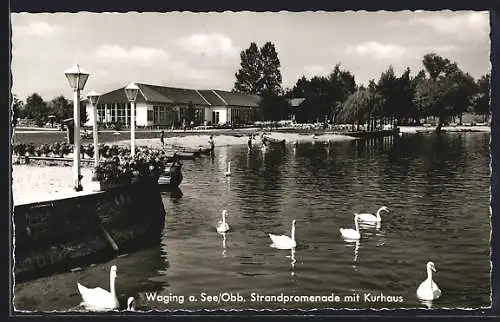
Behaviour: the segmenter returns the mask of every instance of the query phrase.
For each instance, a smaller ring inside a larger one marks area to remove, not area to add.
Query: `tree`
[[[370,115],[375,104],[375,99],[374,92],[368,88],[362,87],[357,90],[357,91],[350,95],[342,105],[342,109],[339,115],[340,120],[344,122],[353,124],[357,123],[359,130],[359,125],[368,119],[369,119]]]
[[[487,75],[482,75],[477,81],[477,87],[478,91],[473,100],[473,109],[474,113],[484,115],[484,121],[486,122],[490,113],[490,81],[491,77],[490,73],[485,74]]]
[[[443,58],[434,53],[430,53],[423,56],[423,64],[425,68],[429,74],[431,79],[435,80],[443,73],[445,73],[450,66],[450,62],[447,58]]]
[[[34,120],[37,126],[43,126],[48,120],[49,110],[46,103],[45,103],[40,95],[36,93],[34,93],[26,99],[26,103],[24,106],[24,111],[26,118]]]
[[[241,67],[235,75],[236,81],[234,86],[234,90],[240,92],[254,94],[260,94],[262,91],[261,72],[262,74],[262,62],[260,57],[260,53],[256,43],[252,42],[249,48],[241,52],[240,56],[241,60]]]
[[[329,119],[330,120],[336,120],[338,114],[344,101],[356,90],[356,85],[354,77],[349,71],[340,69],[340,64],[336,64],[328,77],[320,76],[314,76],[309,80],[303,75],[296,83],[288,95],[291,98],[305,98],[305,102],[302,105],[302,109],[298,114],[297,119],[303,121],[313,121]]]
[[[419,81],[415,89],[415,96],[414,101],[419,108],[424,112],[424,115],[438,117],[438,123],[435,131],[440,132],[443,125],[450,118],[458,115],[461,117],[463,112],[467,110],[474,94],[477,90],[473,78],[469,75],[460,70],[456,63],[450,61],[435,54],[426,54],[423,59],[423,63],[426,70],[430,77]]]
[[[284,96],[278,95],[271,92],[266,92],[262,95],[262,99],[259,104],[261,115],[264,120],[277,121],[281,120],[286,119],[290,110],[290,107],[288,102]]]
[[[253,41],[249,48],[241,52],[240,56],[241,60],[241,67],[235,75],[236,79],[234,86],[234,90],[240,92],[261,95],[266,92],[270,92],[276,95],[281,94],[282,90],[281,86],[282,78],[280,70],[280,62],[273,43],[267,42],[259,49]]]
[[[12,125],[15,126],[17,125],[17,120],[18,118],[22,118],[23,116],[24,103],[16,96],[18,95],[13,94],[11,103],[12,107]]]
[[[395,117],[399,119],[405,119],[407,123],[409,118],[413,119],[417,118],[417,111],[415,106],[413,102],[414,92],[415,92],[414,88],[410,74],[411,72],[409,67],[403,73],[397,80],[397,104],[398,104],[395,108]]]
[[[282,89],[281,85],[282,81],[282,76],[280,70],[280,61],[277,53],[274,44],[270,42],[266,42],[260,49],[261,69],[262,67],[261,82],[259,87],[263,88],[261,93],[271,93],[275,95],[279,95],[282,94]]]
[[[392,118],[396,113],[397,108],[399,104],[398,100],[400,93],[398,93],[398,79],[395,75],[392,65],[391,65],[386,72],[382,73],[380,78],[377,84],[376,91],[384,98],[384,102],[380,110],[380,116]]]
[[[70,103],[64,96],[61,95],[56,97],[51,101],[50,100],[49,107],[50,113],[55,117],[52,121],[60,123],[62,122],[62,120],[72,117],[73,112],[72,110],[72,106]]]
[[[329,74],[328,79],[328,98],[330,102],[328,112],[328,118],[334,121],[337,114],[340,110],[342,104],[350,95],[356,91],[356,84],[354,75],[349,71],[340,69],[340,62],[334,66],[333,71]]]

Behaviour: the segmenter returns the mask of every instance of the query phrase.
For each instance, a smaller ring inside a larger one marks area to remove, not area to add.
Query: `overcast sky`
[[[489,16],[487,12],[458,11],[422,12],[316,12],[294,13],[290,12],[272,13],[88,13],[34,14],[18,13],[12,14],[12,57],[13,93],[24,99],[35,91],[48,101],[58,95],[73,97],[63,71],[77,62],[91,74],[83,94],[93,90],[104,93],[134,81],[176,87],[231,90],[235,80],[234,75],[240,65],[240,52],[248,47],[252,41],[261,46],[268,40],[275,44],[281,64],[284,88],[293,86],[300,76],[327,75],[337,63],[354,73],[357,84],[366,83],[372,78],[376,79],[392,64],[398,76],[407,66],[415,73],[423,67],[421,62],[424,54],[434,52],[458,63],[459,67],[476,78],[490,70]]]

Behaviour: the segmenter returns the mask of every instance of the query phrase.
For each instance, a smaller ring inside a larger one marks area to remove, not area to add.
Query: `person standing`
[[[213,154],[214,148],[214,140],[212,135],[210,135],[209,139],[208,143],[209,141],[211,151]]]
[[[248,147],[248,150],[251,150],[252,148],[252,135],[250,135],[247,143]]]
[[[160,140],[163,148],[164,148],[164,141],[165,133],[162,129],[161,134]]]

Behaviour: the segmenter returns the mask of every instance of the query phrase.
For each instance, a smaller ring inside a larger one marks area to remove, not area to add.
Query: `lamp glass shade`
[[[139,90],[139,88],[136,84],[132,83],[125,87],[125,93],[129,101],[135,101]]]
[[[64,72],[66,76],[70,86],[73,90],[83,90],[87,81],[89,77],[89,73],[88,73],[82,68],[81,68],[78,64],[68,69]]]
[[[92,91],[87,94],[87,97],[90,101],[92,105],[97,105],[98,102],[101,95],[94,91]]]

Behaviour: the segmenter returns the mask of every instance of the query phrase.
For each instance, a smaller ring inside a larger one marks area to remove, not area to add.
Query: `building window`
[[[215,124],[219,124],[220,117],[220,113],[215,111],[213,111],[212,114],[213,123]]]
[[[149,110],[148,108],[147,113],[147,121],[149,122],[153,122],[154,124],[154,110]]]
[[[97,122],[100,123],[104,122],[105,120],[105,109],[104,104],[98,104],[97,107]]]

